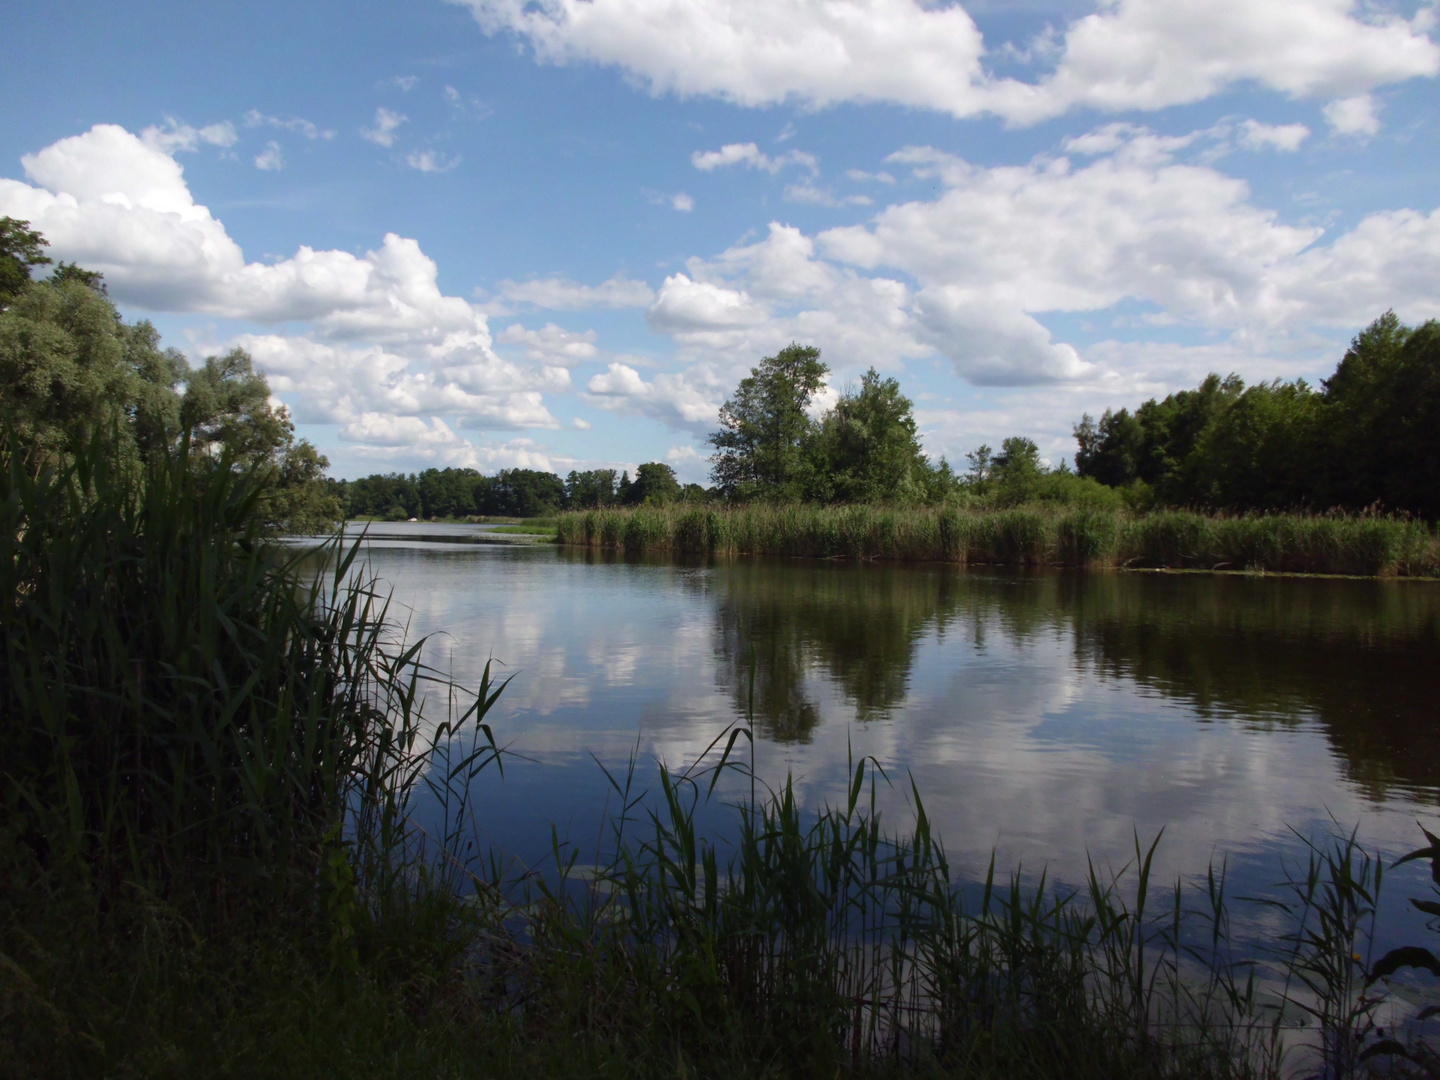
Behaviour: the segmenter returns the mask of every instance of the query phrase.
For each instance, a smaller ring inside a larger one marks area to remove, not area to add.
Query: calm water
[[[484,830],[505,851],[528,862],[548,848],[551,825],[574,844],[595,846],[608,788],[599,765],[620,771],[636,749],[643,762],[689,763],[746,711],[753,684],[756,771],[773,782],[790,773],[809,804],[841,797],[850,755],[874,755],[898,782],[881,799],[898,824],[908,815],[908,772],[960,871],[981,873],[995,850],[1002,868],[1021,863],[1077,881],[1089,856],[1117,867],[1162,825],[1161,871],[1196,872],[1220,856],[1256,889],[1274,881],[1276,856],[1299,851],[1294,834],[1358,825],[1362,839],[1394,855],[1420,845],[1417,818],[1433,828],[1440,802],[1440,741],[1435,738],[1440,661],[1440,584],[1110,573],[1075,575],[908,565],[741,559],[686,564],[551,547],[518,548],[460,543],[475,527],[392,527],[367,550],[372,566],[409,610],[412,634],[436,634],[425,655],[472,685],[491,655],[515,676],[491,718],[512,753],[503,782],[483,777],[479,796]],[[1402,872],[1399,891],[1424,895],[1423,870]]]

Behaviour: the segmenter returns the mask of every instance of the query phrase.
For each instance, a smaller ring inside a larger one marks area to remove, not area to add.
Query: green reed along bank
[[[614,775],[610,815],[582,830],[605,841],[581,854],[557,838],[549,864],[519,867],[486,848],[468,796],[478,783],[505,783],[487,717],[501,690],[486,678],[468,694],[423,666],[418,643],[406,644],[351,548],[304,554],[264,540],[256,507],[264,475],[180,450],[146,467],[115,465],[100,447],[50,470],[0,447],[0,1077],[918,1077],[1161,1078],[1434,1073],[1436,1054],[1397,1015],[1440,977],[1440,959],[1423,943],[1375,956],[1383,866],[1346,835],[1315,837],[1300,865],[1275,867],[1283,888],[1263,905],[1265,940],[1248,939],[1222,863],[1182,884],[1153,880],[1154,839],[1137,840],[1131,864],[1071,883],[992,870],[978,883],[957,875],[917,790],[902,828],[880,821],[875,763],[855,760],[838,802],[807,809],[788,784],[767,791],[744,764],[754,725],[732,727],[688,771],[641,768]],[[879,536],[896,551],[922,551],[913,522],[952,535],[955,519],[828,511],[836,547]],[[1063,542],[1093,558],[1064,516],[996,515],[992,555]],[[642,512],[602,519],[636,529],[757,528],[758,514],[714,518]],[[1409,979],[1411,998],[1392,997],[1386,979]],[[1440,860],[1438,839],[1414,856]],[[723,838],[702,831],[719,814]]]
[[[760,503],[728,507],[681,504],[588,510],[560,515],[557,528],[560,543],[645,552],[756,554],[819,558],[882,559],[1018,566],[1131,567],[1361,575],[1435,576],[1440,573],[1440,540],[1426,523],[1394,517],[1284,514],[1223,516],[1174,509],[1136,515],[1116,510],[1077,506],[1024,505],[1007,509]]]

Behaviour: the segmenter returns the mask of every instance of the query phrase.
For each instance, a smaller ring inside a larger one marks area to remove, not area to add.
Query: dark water
[[[599,764],[620,771],[636,749],[643,763],[687,764],[753,706],[756,771],[774,783],[790,773],[808,804],[841,797],[851,756],[873,755],[897,782],[880,799],[898,825],[909,815],[909,773],[960,872],[981,873],[993,850],[1005,869],[1020,863],[1078,881],[1089,857],[1116,868],[1163,826],[1161,873],[1195,872],[1222,857],[1257,889],[1275,879],[1277,856],[1295,857],[1301,834],[1359,826],[1361,840],[1393,855],[1420,845],[1417,818],[1433,828],[1440,802],[1440,742],[1435,735],[1440,662],[1440,586],[1432,583],[1112,573],[1077,575],[909,565],[742,559],[685,564],[544,546],[524,549],[400,538],[369,545],[372,566],[411,611],[411,633],[440,633],[426,652],[431,662],[472,684],[491,655],[515,676],[491,719],[513,752],[504,781],[483,780],[478,795],[484,832],[505,851],[530,861],[547,849],[551,826],[580,847],[595,846],[608,788]]]

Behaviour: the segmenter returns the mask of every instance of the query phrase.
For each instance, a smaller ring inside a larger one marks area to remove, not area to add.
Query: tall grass
[[[1041,504],[994,510],[915,507],[755,504],[733,508],[676,506],[599,509],[560,515],[557,534],[561,543],[647,552],[722,553],[1077,567],[1117,566],[1365,575],[1440,576],[1440,542],[1431,528],[1419,521],[1371,516],[1254,515],[1229,517],[1174,510],[1132,516],[1120,511],[1080,506],[1058,508]]]
[[[916,790],[914,826],[898,832],[885,829],[875,808],[875,763],[853,760],[846,797],[811,814],[802,810],[790,783],[766,794],[736,792],[733,837],[709,842],[697,823],[726,763],[675,774],[661,766],[653,801],[635,792],[635,769],[611,779],[621,810],[612,821],[615,858],[601,867],[579,866],[575,851],[556,843],[555,866],[510,908],[509,951],[488,953],[492,984],[507,987],[493,1002],[532,1037],[621,1046],[638,1074],[823,1076],[896,1074],[990,1077],[1357,1077],[1370,1059],[1396,1062],[1400,1043],[1379,1028],[1387,998],[1370,955],[1382,870],[1351,836],[1304,842],[1308,863],[1292,868],[1279,898],[1245,904],[1273,935],[1257,941],[1235,930],[1238,909],[1222,863],[1189,883],[1158,883],[1151,870],[1160,838],[1136,843],[1133,861],[1112,875],[1093,866],[1083,883],[998,878],[993,860],[985,880],[968,888],[954,874]],[[749,731],[733,731],[723,759]]]
[[[971,889],[954,875],[917,791],[911,828],[887,830],[876,810],[876,764],[854,761],[845,797],[812,813],[789,785],[766,793],[736,752],[753,730],[737,727],[690,771],[659,770],[656,790],[640,790],[637,766],[610,778],[617,798],[606,859],[587,867],[557,839],[553,870],[520,876],[470,843],[469,787],[498,753],[486,717],[501,690],[487,676],[469,701],[431,673],[391,626],[386,600],[337,545],[322,577],[258,537],[253,506],[262,478],[180,452],[143,475],[114,470],[97,448],[60,472],[31,472],[21,455],[0,444],[0,784],[0,1075],[681,1076],[1269,1077],[1297,1064],[1295,1015],[1310,1017],[1308,1051],[1325,1075],[1354,1075],[1381,1040],[1377,971],[1417,961],[1403,950],[1367,967],[1381,872],[1351,838],[1317,845],[1274,909],[1273,947],[1237,940],[1223,865],[1193,884],[1163,887],[1150,872],[1156,844],[1138,840],[1129,867],[1068,884],[991,873]],[[962,515],[886,516],[855,508],[814,516],[777,509],[769,516],[683,511],[684,534],[754,544],[764,524],[799,550],[818,526],[841,553],[925,552],[931,530],[957,553],[1040,560],[1061,532],[1055,519],[1022,507],[978,526]],[[594,518],[596,532],[645,550],[667,534],[669,517],[640,512]],[[426,836],[410,816],[419,796],[439,806],[440,832]],[[708,840],[700,823],[715,811],[734,815],[728,841]],[[1084,554],[1091,535],[1077,518],[1063,543]],[[427,687],[447,718],[432,729],[423,716]]]
[[[52,1075],[108,1073],[134,1038],[144,1042],[152,999],[135,997],[150,972],[154,1000],[182,1010],[186,981],[203,981],[228,1009],[237,995],[213,974],[261,947],[267,961],[294,969],[299,983],[376,960],[402,980],[452,964],[464,943],[453,931],[462,910],[446,863],[428,857],[447,837],[426,838],[410,825],[409,806],[421,791],[459,811],[470,778],[494,759],[485,715],[497,690],[487,684],[467,707],[428,671],[392,625],[387,601],[335,541],[327,573],[305,573],[307,556],[262,539],[265,475],[190,455],[186,446],[145,471],[114,464],[98,439],[60,470],[30,468],[22,449],[0,439],[0,882],[0,1024],[0,1075],[10,1073],[10,1050]],[[438,726],[421,716],[427,689],[446,709]]]
[[[384,597],[351,573],[358,546],[337,554],[329,577],[303,577],[299,555],[268,545],[260,538],[262,475],[236,473],[227,461],[193,460],[185,448],[139,477],[119,471],[97,447],[63,470],[30,474],[16,453],[0,456],[0,736],[6,751],[4,801],[12,831],[42,866],[77,869],[103,891],[127,882],[162,895],[190,897],[208,913],[233,912],[262,896],[276,902],[313,887],[333,846],[345,845],[361,867],[380,868],[399,844],[407,802],[428,763],[418,713],[427,674],[419,661],[420,644],[399,646]],[[482,718],[483,699],[457,718],[459,724]]]

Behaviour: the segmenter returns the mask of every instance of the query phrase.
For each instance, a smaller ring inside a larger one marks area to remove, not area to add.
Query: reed
[[[1226,517],[1181,510],[1165,510],[1139,515],[1103,508],[1041,504],[986,510],[952,507],[826,506],[807,504],[754,504],[735,507],[653,506],[599,509],[560,515],[556,528],[560,543],[623,549],[632,553],[757,554],[820,558],[883,559],[1019,566],[1102,567],[1110,566],[1385,576],[1440,576],[1440,540],[1427,524],[1407,519],[1367,516],[1276,514]]]
[[[611,821],[614,859],[600,866],[579,866],[577,851],[556,841],[551,871],[527,873],[519,897],[496,911],[510,947],[487,952],[490,984],[506,987],[493,1001],[533,1041],[620,1048],[636,1075],[923,1075],[981,1077],[1356,1077],[1382,1058],[1390,1065],[1427,1061],[1424,1043],[1402,1042],[1380,1029],[1381,1008],[1390,1004],[1378,978],[1406,964],[1440,969],[1425,949],[1401,949],[1376,962],[1370,953],[1383,874],[1380,862],[1346,835],[1303,841],[1309,862],[1290,869],[1277,897],[1245,902],[1274,936],[1256,942],[1235,936],[1237,908],[1222,864],[1187,882],[1158,883],[1151,869],[1160,838],[1136,840],[1133,860],[1111,876],[1092,865],[1083,883],[998,876],[993,860],[983,883],[963,889],[912,785],[913,826],[897,832],[885,829],[875,808],[876,783],[888,782],[872,761],[853,761],[846,797],[811,814],[801,810],[791,783],[761,794],[733,752],[749,728],[733,729],[714,764],[674,773],[661,765],[653,799],[635,789],[636,767],[610,778],[620,810]],[[706,839],[698,820],[729,770],[741,778],[730,784],[733,833],[725,843]]]
[[[684,772],[659,767],[653,791],[642,788],[638,763],[610,778],[616,797],[604,856],[588,867],[557,838],[552,868],[518,873],[474,844],[468,791],[498,754],[486,717],[502,689],[487,676],[469,697],[428,671],[391,623],[386,599],[356,566],[357,549],[327,548],[323,571],[260,540],[252,508],[261,477],[180,453],[144,474],[120,472],[97,449],[61,471],[34,473],[0,444],[1,743],[5,762],[0,849],[0,1075],[596,1076],[1278,1077],[1291,1068],[1355,1076],[1381,1055],[1398,1063],[1427,1060],[1376,1025],[1387,976],[1408,964],[1440,971],[1432,953],[1415,947],[1369,962],[1382,873],[1352,837],[1318,841],[1271,908],[1272,944],[1238,941],[1223,864],[1190,884],[1154,881],[1155,837],[1120,872],[1069,883],[990,873],[973,887],[958,878],[913,786],[913,825],[892,831],[877,812],[878,765],[854,760],[844,797],[814,812],[803,808],[790,782],[768,792],[742,759],[753,728],[736,727]],[[704,550],[737,550],[771,536],[789,553],[808,553],[818,533],[831,553],[1038,559],[1058,544],[1082,560],[1125,525],[1021,507],[995,516],[773,506],[749,515],[697,507],[578,518],[591,535],[640,551],[681,534]],[[1176,518],[1149,534],[1158,546],[1217,542]],[[425,835],[410,818],[417,796],[439,806],[440,830]],[[428,694],[447,717],[430,732],[422,710]],[[711,838],[702,824],[719,814],[731,825]]]

